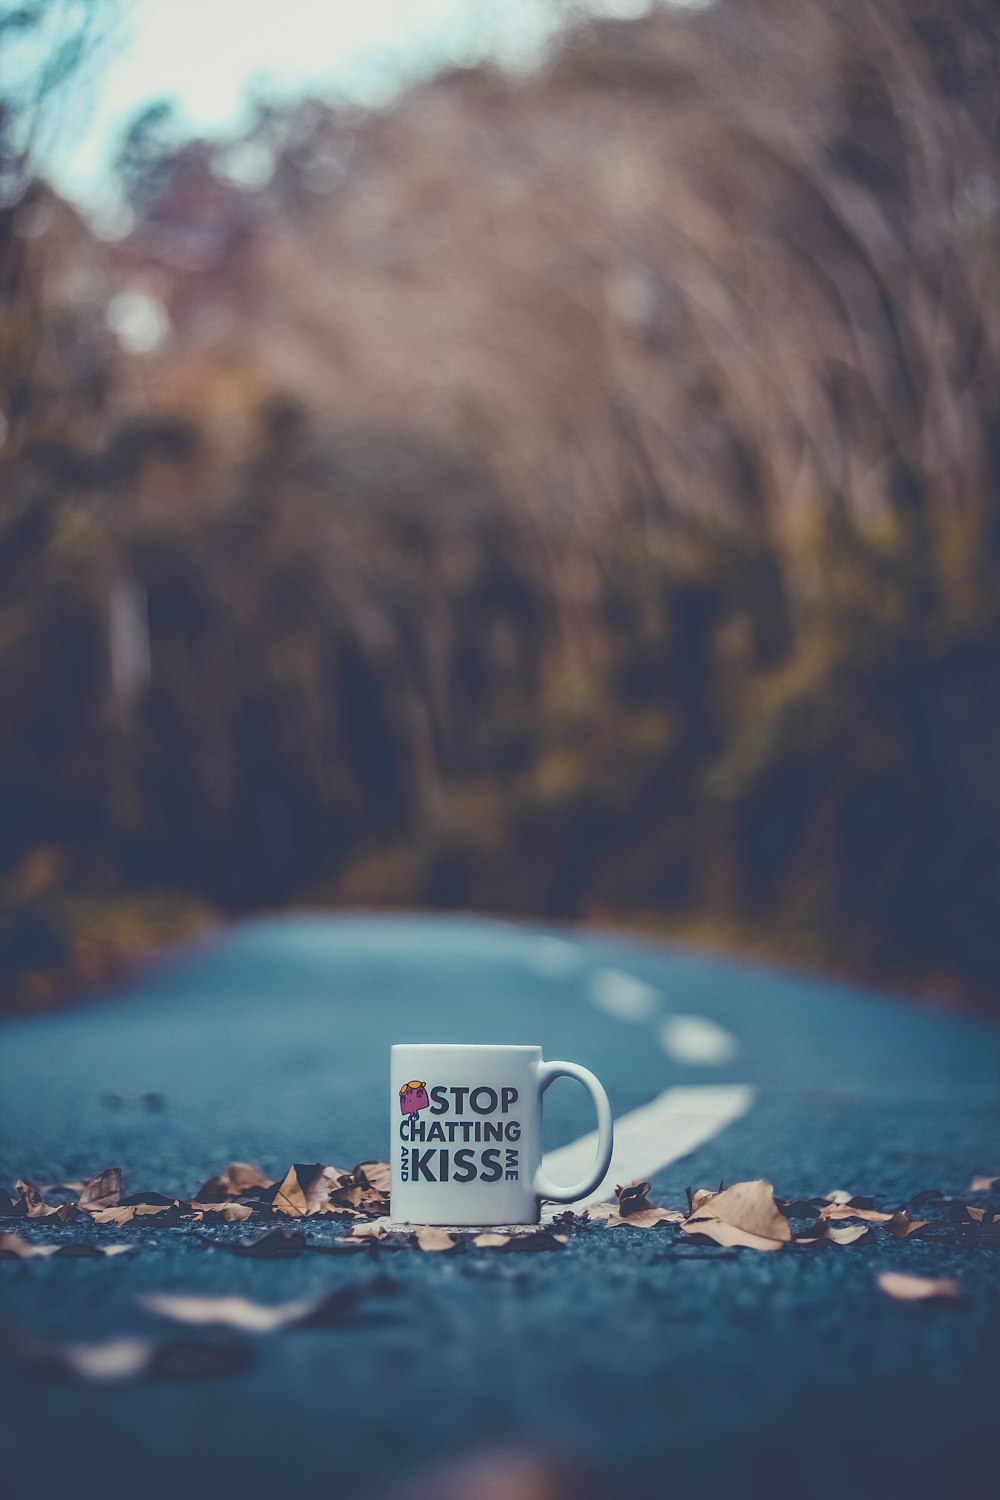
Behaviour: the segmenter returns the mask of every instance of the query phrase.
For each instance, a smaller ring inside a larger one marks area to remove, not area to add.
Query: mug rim
[[[468,1044],[454,1043],[392,1043],[390,1051],[403,1050],[411,1051],[420,1050],[447,1051],[500,1051],[523,1052],[542,1052],[541,1044],[473,1043]]]

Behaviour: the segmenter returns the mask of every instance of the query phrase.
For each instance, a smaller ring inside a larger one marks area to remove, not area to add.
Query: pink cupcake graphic
[[[399,1092],[401,1113],[405,1115],[418,1113],[422,1109],[429,1105],[429,1099],[425,1082],[414,1080],[401,1086]]]

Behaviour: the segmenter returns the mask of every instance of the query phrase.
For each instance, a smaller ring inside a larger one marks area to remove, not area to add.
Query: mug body
[[[416,1044],[391,1047],[390,1151],[392,1219],[402,1222],[458,1226],[538,1223],[540,1209],[534,1181],[541,1154],[540,1046]]]

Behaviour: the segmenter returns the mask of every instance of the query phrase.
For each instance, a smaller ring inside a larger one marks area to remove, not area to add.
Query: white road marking
[[[670,1015],[662,1021],[659,1031],[660,1042],[664,1050],[678,1062],[699,1065],[721,1065],[733,1059],[739,1049],[739,1044],[732,1034],[710,1019],[695,1015]]]
[[[528,950],[527,959],[530,968],[536,973],[546,978],[555,979],[565,978],[579,970],[583,963],[583,956],[578,945],[566,939],[545,935],[534,940]]]
[[[703,1144],[749,1110],[756,1093],[750,1085],[716,1085],[669,1088],[649,1103],[616,1119],[614,1154],[604,1181],[593,1193],[571,1205],[548,1205],[542,1210],[544,1223],[569,1206],[579,1209],[587,1204],[612,1198],[614,1186],[652,1177],[657,1171]],[[569,1182],[584,1176],[596,1157],[597,1133],[593,1132],[544,1156],[545,1171],[555,1182]]]
[[[650,1020],[658,1009],[661,1001],[661,992],[652,985],[621,970],[608,968],[595,971],[589,980],[588,993],[592,1002],[609,1014],[621,1020],[638,1023]]]

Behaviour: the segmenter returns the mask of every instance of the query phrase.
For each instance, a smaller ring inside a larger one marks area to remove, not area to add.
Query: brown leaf
[[[458,1244],[445,1229],[433,1226],[423,1226],[417,1230],[415,1235],[417,1247],[423,1251],[431,1252],[452,1251],[458,1248]]]
[[[182,1207],[179,1201],[157,1194],[150,1194],[146,1197],[136,1196],[111,1207],[105,1208],[90,1208],[85,1210],[94,1223],[118,1225],[156,1218],[164,1224],[175,1224],[179,1221]]]
[[[96,1207],[112,1207],[120,1201],[122,1189],[122,1169],[118,1167],[111,1167],[104,1170],[84,1183],[79,1194],[79,1206],[83,1208]]]
[[[247,1220],[251,1217],[253,1210],[251,1204],[243,1204],[230,1200],[226,1201],[200,1202],[193,1200],[189,1207],[196,1214],[214,1221],[231,1222],[239,1222]]]
[[[56,1256],[62,1258],[90,1258],[113,1257],[132,1252],[136,1247],[134,1243],[100,1245],[89,1242],[76,1242],[57,1247]]]
[[[699,1193],[692,1199],[694,1212],[681,1226],[685,1232],[705,1235],[721,1245],[766,1250],[778,1250],[792,1238],[790,1226],[775,1202],[772,1184],[759,1178],[753,1181],[738,1183],[718,1193]]]
[[[620,1186],[615,1186],[615,1193],[621,1215],[625,1218],[631,1213],[645,1210],[651,1206],[649,1202],[648,1195],[651,1189],[651,1185],[648,1181],[638,1180],[624,1187]]]
[[[90,1217],[94,1223],[120,1226],[130,1222],[134,1219],[136,1210],[134,1204],[124,1206],[117,1206],[105,1209],[97,1209],[89,1210]]]
[[[837,1208],[870,1209],[875,1200],[862,1194],[850,1193],[844,1188],[834,1188],[833,1192],[828,1194],[819,1202],[830,1203]]]
[[[51,1376],[69,1376],[84,1380],[109,1381],[131,1378],[147,1372],[156,1346],[146,1339],[122,1338],[93,1343],[36,1346],[27,1352],[29,1363],[39,1374]]]
[[[649,1205],[645,1208],[631,1211],[628,1215],[623,1215],[618,1204],[604,1203],[595,1205],[589,1205],[586,1211],[590,1219],[596,1223],[604,1223],[608,1228],[625,1226],[637,1229],[649,1229],[661,1223],[683,1223],[684,1215],[678,1211]]]
[[[369,1217],[385,1217],[389,1211],[389,1194],[390,1168],[388,1163],[371,1161],[358,1164],[351,1172],[342,1176],[339,1185],[331,1192],[331,1203],[341,1210],[347,1210]]]
[[[14,1234],[4,1233],[0,1235],[0,1258],[22,1258],[45,1257],[56,1254],[59,1247],[54,1245],[41,1245],[30,1242]]]
[[[626,1226],[639,1229],[648,1229],[665,1222],[681,1223],[685,1216],[678,1211],[654,1206],[649,1200],[650,1183],[638,1180],[626,1187],[615,1186],[616,1204],[606,1203],[588,1206],[587,1213],[594,1222],[603,1222],[609,1227]]]
[[[652,1205],[645,1209],[631,1212],[626,1216],[622,1216],[616,1221],[613,1217],[608,1220],[609,1227],[614,1227],[615,1223],[638,1229],[648,1229],[663,1223],[683,1223],[684,1215],[678,1211]]]
[[[293,1217],[305,1216],[307,1209],[306,1195],[298,1175],[298,1169],[293,1165],[288,1170],[281,1182],[277,1184],[271,1197],[272,1207],[277,1211]]]
[[[789,1201],[776,1197],[775,1200],[786,1217],[792,1217],[814,1219],[826,1200],[821,1199],[809,1200],[795,1200]]]
[[[830,1243],[841,1246],[850,1245],[869,1235],[870,1231],[866,1224],[850,1225],[838,1228],[831,1224],[819,1222],[810,1228],[818,1231],[814,1233],[808,1231],[794,1240],[795,1245],[808,1245],[822,1243]]]
[[[68,1215],[68,1205],[55,1206],[47,1204],[42,1200],[39,1190],[31,1184],[19,1179],[16,1184],[23,1216],[32,1219],[56,1218],[61,1222],[66,1222]]]
[[[377,1193],[385,1196],[389,1195],[391,1188],[391,1164],[386,1161],[367,1160],[355,1166],[352,1175],[361,1186],[370,1188]]]
[[[931,1278],[894,1272],[880,1272],[878,1276],[878,1285],[889,1295],[900,1300],[919,1301],[946,1298],[957,1298],[961,1296],[960,1289],[956,1281],[950,1278]]]
[[[829,1224],[826,1229],[826,1237],[830,1242],[842,1246],[850,1245],[869,1235],[871,1231],[867,1225],[862,1224],[858,1225],[850,1225],[839,1228]]]
[[[618,1222],[637,1228],[649,1228],[663,1222],[682,1222],[684,1216],[678,1211],[655,1206],[649,1200],[650,1183],[641,1181],[624,1188],[619,1187],[615,1189],[618,1206]],[[615,1222],[614,1216],[608,1218],[609,1226]]]
[[[322,1299],[313,1297],[272,1305],[260,1304],[239,1296],[218,1297],[153,1293],[139,1299],[150,1310],[174,1321],[196,1326],[222,1325],[253,1333],[267,1333],[301,1321],[319,1305]]]
[[[21,1349],[20,1355],[29,1372],[42,1379],[76,1379],[99,1382],[131,1379],[143,1376],[162,1379],[206,1377],[231,1373],[246,1366],[253,1355],[247,1343],[216,1344],[172,1341],[159,1345],[150,1340],[124,1338],[89,1344],[34,1344]]]
[[[549,1224],[550,1229],[556,1233],[574,1234],[586,1229],[590,1222],[590,1215],[587,1209],[577,1212],[567,1209],[551,1217]]]
[[[681,1226],[685,1233],[702,1235],[720,1245],[727,1247],[747,1248],[762,1251],[777,1251],[783,1249],[783,1242],[775,1239],[755,1235],[723,1221],[706,1216],[690,1218]]]
[[[223,1198],[241,1196],[245,1194],[251,1189],[261,1188],[268,1189],[274,1185],[273,1180],[265,1176],[259,1167],[252,1164],[241,1162],[231,1162],[223,1175],[208,1179],[201,1187],[196,1195],[199,1201],[218,1201]]]
[[[871,1209],[852,1207],[848,1205],[838,1205],[834,1204],[820,1209],[820,1218],[826,1220],[836,1220],[846,1218],[858,1219],[873,1223],[886,1223],[894,1216],[890,1213]]]
[[[341,1212],[331,1200],[331,1193],[338,1189],[341,1182],[347,1175],[340,1168],[318,1165],[313,1168],[298,1168],[300,1182],[306,1197],[306,1215],[310,1215],[337,1213]]]
[[[929,1221],[913,1220],[903,1211],[898,1211],[890,1216],[884,1223],[884,1229],[897,1238],[906,1239],[926,1226]]]
[[[479,1248],[491,1248],[510,1252],[536,1252],[562,1250],[567,1245],[568,1235],[554,1234],[547,1230],[533,1230],[526,1233],[518,1234],[487,1232],[474,1237],[473,1244]]]
[[[991,1192],[996,1188],[1000,1188],[1000,1177],[994,1177],[978,1175],[973,1177],[968,1191],[975,1193],[979,1193],[983,1192],[987,1193]]]

